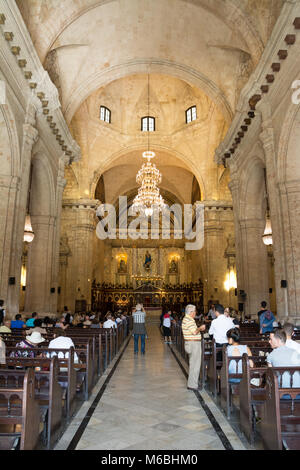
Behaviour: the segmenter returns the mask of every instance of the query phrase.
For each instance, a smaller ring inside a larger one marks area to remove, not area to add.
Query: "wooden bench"
[[[63,392],[59,382],[59,367],[58,360],[56,357],[51,359],[49,358],[41,360],[36,358],[7,358],[7,366],[16,368],[17,369],[0,370],[0,380],[1,386],[6,387],[14,384],[18,386],[22,385],[26,372],[26,368],[35,368],[35,397],[38,401],[41,414],[41,420],[44,424],[43,435],[43,440],[48,450],[52,447],[59,435],[62,419],[62,398]],[[36,369],[48,368],[50,370],[38,370]]]
[[[250,367],[250,359],[247,354],[244,354],[242,358],[242,379],[239,386],[240,410],[240,426],[242,431],[250,443],[253,445],[257,429],[256,428],[256,415],[262,419],[263,419],[264,402],[266,398],[265,381],[265,375],[268,368],[267,366],[261,367],[260,364],[255,363],[253,368]],[[251,383],[252,379],[256,379],[259,385],[254,385]]]
[[[228,419],[230,418],[232,409],[232,396],[239,396],[240,392],[240,382],[243,378],[242,365],[242,356],[228,356],[228,350],[226,346],[223,346],[223,361],[220,373],[221,404],[221,407],[225,413]],[[271,352],[273,349],[269,346],[261,347],[256,347],[250,346],[252,355],[249,359],[253,362],[256,367],[262,367],[266,365],[266,354]],[[233,363],[235,372],[229,374],[229,365]],[[239,365],[241,366],[240,371],[239,373]],[[234,383],[233,380],[238,382]]]
[[[293,450],[300,450],[300,388],[293,388],[292,379],[295,372],[300,372],[300,367],[277,367],[266,370],[266,398],[264,408],[264,417],[261,424],[261,436],[264,448],[268,450],[282,450],[283,448]],[[287,371],[290,377],[290,388],[282,388],[282,377]],[[284,399],[283,395],[289,395],[291,399]]]
[[[0,425],[13,429],[13,432],[0,432],[0,450],[8,450],[16,447],[16,440],[20,441],[19,450],[32,450],[36,448],[39,437],[39,432],[40,414],[39,403],[35,396],[35,375],[33,369],[28,369],[25,373],[22,386],[15,387],[0,387]],[[17,433],[16,430],[17,427],[21,428]]]
[[[222,347],[217,347],[214,338],[212,341],[211,355],[208,357],[209,363],[207,369],[207,378],[209,391],[216,397],[221,390],[220,381],[220,375],[219,371],[221,370],[223,362],[219,356],[223,349]],[[262,350],[265,348],[271,349],[269,343],[260,339],[252,338],[252,341],[247,341],[241,340],[239,344],[247,344],[250,349],[254,348],[258,348]]]

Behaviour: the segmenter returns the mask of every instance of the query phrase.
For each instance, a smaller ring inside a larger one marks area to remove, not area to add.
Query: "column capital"
[[[32,146],[37,142],[39,135],[39,133],[37,129],[29,123],[25,123],[24,125],[23,123],[23,137],[25,142],[29,144],[28,145]]]
[[[100,201],[95,199],[81,198],[79,199],[64,199],[62,205],[63,203],[63,207],[68,207],[76,209],[91,210],[91,209],[96,210],[100,203]]]

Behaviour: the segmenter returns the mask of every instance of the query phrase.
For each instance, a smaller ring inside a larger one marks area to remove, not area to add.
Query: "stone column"
[[[240,254],[243,258],[243,271],[244,275],[243,282],[243,289],[246,293],[245,306],[245,313],[254,317],[255,318],[259,309],[262,300],[269,302],[269,284],[268,261],[267,249],[262,240],[262,236],[265,225],[265,219],[250,219],[248,220],[240,220],[241,242],[240,248],[241,252]]]
[[[54,293],[50,293],[52,277],[53,249],[54,232],[55,233],[56,218],[48,215],[32,215],[31,218],[33,230],[35,234],[34,241],[29,245],[28,256],[27,279],[26,287],[25,310],[26,314],[35,311],[43,315],[56,313],[52,309],[51,295]]]
[[[51,305],[50,310],[56,313],[58,305],[58,291],[59,269],[59,259],[60,243],[61,221],[62,201],[63,193],[66,183],[64,176],[65,165],[69,164],[69,158],[63,154],[59,160],[59,164],[57,180],[56,187],[56,206],[55,210],[56,216],[56,222],[54,235],[53,242],[53,259],[51,273],[52,273],[51,280],[51,286],[52,292],[50,297]]]
[[[10,304],[9,287],[9,277],[11,273],[10,268],[10,259],[13,248],[13,237],[14,223],[16,212],[16,202],[19,183],[19,177],[0,175],[0,298],[4,300],[7,305],[8,314],[10,314]],[[20,289],[20,283],[15,288]],[[21,259],[22,252],[20,256]]]
[[[76,211],[76,223],[72,229],[72,233],[70,237],[70,244],[71,254],[69,266],[70,279],[71,283],[71,289],[68,293],[69,302],[68,307],[74,310],[76,300],[86,300],[88,308],[91,304],[91,291],[93,268],[93,240],[96,235],[96,222],[95,211],[100,201],[89,199],[78,199],[80,200],[68,201],[68,205],[72,204],[72,208]]]
[[[290,313],[294,312],[295,304],[291,303],[291,299],[286,290],[281,287],[281,280],[287,280],[288,276],[289,270],[285,261],[286,252],[285,241],[288,237],[288,232],[287,227],[284,222],[284,212],[281,205],[281,199],[284,200],[286,191],[284,186],[281,187],[281,194],[277,181],[277,169],[276,154],[274,140],[274,132],[271,119],[264,119],[262,125],[263,131],[260,135],[260,139],[263,145],[266,159],[266,169],[268,194],[270,209],[270,215],[272,228],[274,260],[275,258],[274,268],[276,296],[276,304],[278,317],[284,318]],[[288,304],[287,299],[289,299],[290,307]]]
[[[15,277],[15,284],[8,286],[7,307],[9,313],[13,316],[19,312],[20,286],[20,282],[24,241],[23,241],[26,210],[30,180],[30,174],[32,149],[38,138],[38,131],[33,125],[28,122],[23,125],[23,139],[21,157],[21,175],[20,184],[15,211],[14,224],[14,230],[12,236],[12,241],[13,247],[10,251],[10,266],[9,277]],[[31,122],[35,123],[35,108],[31,107]],[[30,114],[27,111],[27,121]]]
[[[219,208],[210,201],[204,201],[205,206],[204,221],[204,277],[204,305],[207,306],[209,300],[223,302],[227,303],[227,297],[224,288],[224,284],[226,273],[226,268],[227,266],[224,257],[223,227],[220,219]]]
[[[281,292],[283,296],[285,308],[282,316],[286,318],[288,316],[293,319],[299,321],[300,315],[300,247],[299,238],[300,216],[300,180],[296,181],[286,182],[280,184],[281,207],[282,213],[283,225],[285,228],[283,242],[284,240],[286,272],[287,288],[281,288]],[[276,268],[276,255],[274,251],[275,263]]]

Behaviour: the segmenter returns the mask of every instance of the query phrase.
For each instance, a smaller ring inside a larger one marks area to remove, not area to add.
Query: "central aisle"
[[[144,450],[163,450],[175,449],[186,450],[205,449],[224,450],[223,444],[200,404],[194,392],[187,390],[186,378],[169,348],[163,341],[157,325],[151,325],[147,326],[149,338],[146,342],[146,354],[135,356],[133,350],[133,337],[130,341],[128,346],[115,371],[76,448],[78,450],[119,450],[123,449]]]

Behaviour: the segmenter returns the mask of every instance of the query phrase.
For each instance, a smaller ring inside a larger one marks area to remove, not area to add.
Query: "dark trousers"
[[[145,334],[134,334],[134,352],[137,353],[139,349],[139,338],[141,338],[141,352],[144,353],[145,353]]]
[[[216,356],[216,360],[218,361],[222,361],[222,351],[218,351]],[[229,343],[223,343],[223,344],[217,343],[216,342],[216,347],[223,347],[224,344],[227,345]]]

